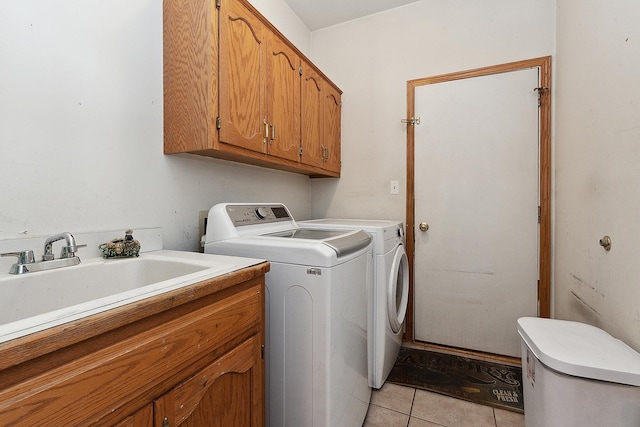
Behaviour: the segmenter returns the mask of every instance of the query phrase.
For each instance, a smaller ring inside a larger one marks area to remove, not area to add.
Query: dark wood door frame
[[[407,253],[409,261],[409,302],[407,317],[405,341],[414,342],[414,271],[415,249],[415,180],[414,125],[411,119],[415,117],[415,88],[419,86],[520,70],[539,67],[540,73],[540,88],[536,88],[540,98],[539,123],[540,145],[539,149],[540,179],[540,216],[539,239],[540,243],[538,295],[539,317],[550,317],[551,255],[551,61],[551,56],[543,57],[441,75],[407,81],[407,116],[409,120],[407,128],[407,162],[406,239]]]

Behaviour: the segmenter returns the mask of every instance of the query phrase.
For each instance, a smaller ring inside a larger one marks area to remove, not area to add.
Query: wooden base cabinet
[[[264,401],[264,275],[268,269],[268,262],[246,269],[147,300],[84,320],[112,330],[102,332],[96,327],[96,334],[49,353],[0,370],[0,425],[25,426],[73,426],[96,425],[127,427],[219,426],[260,427],[265,424]],[[61,325],[57,331],[47,332],[45,337],[28,338],[16,351],[33,345],[37,348],[54,334],[56,339],[73,340],[74,325]],[[131,316],[134,321],[112,328],[123,320],[121,316]],[[6,344],[0,344],[0,354],[5,348]]]
[[[316,176],[338,177],[340,173],[340,90],[318,70],[274,27],[245,0],[164,0],[164,70],[165,154],[192,153]],[[303,99],[305,73],[312,73],[314,81],[322,86],[322,97],[313,96]],[[326,111],[329,92],[335,106],[328,114],[316,116],[315,111]],[[308,128],[314,128],[314,138],[305,140],[301,135]],[[323,123],[304,123],[308,116]]]

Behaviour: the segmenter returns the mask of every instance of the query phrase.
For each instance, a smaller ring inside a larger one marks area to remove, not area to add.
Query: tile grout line
[[[413,407],[415,400],[416,390],[417,389],[413,388],[413,394],[411,402],[411,406],[409,412],[409,416],[407,422],[407,426],[405,427],[409,427],[410,421],[411,423],[411,419],[413,408]]]

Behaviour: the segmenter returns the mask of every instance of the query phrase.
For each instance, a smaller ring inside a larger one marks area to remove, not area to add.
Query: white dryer
[[[304,228],[361,229],[371,234],[374,242],[374,272],[370,298],[369,359],[369,386],[376,388],[382,387],[396,361],[401,345],[405,319],[407,310],[409,286],[409,272],[408,261],[404,247],[405,241],[402,221],[384,220],[330,219],[318,219],[320,220],[300,221],[298,225]]]
[[[371,393],[368,381],[368,287],[373,271],[372,236],[361,230],[300,229],[283,204],[217,204],[209,211],[204,249],[205,253],[233,255],[265,259],[270,262],[270,271],[266,274],[265,316],[266,320],[265,357],[267,425],[272,427],[291,426],[328,427],[361,427],[367,411]]]

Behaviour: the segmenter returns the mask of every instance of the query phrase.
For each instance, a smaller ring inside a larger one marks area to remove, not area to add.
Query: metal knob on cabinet
[[[429,227],[428,223],[424,222],[421,222],[419,225],[419,227],[420,231],[424,232],[428,231]]]

